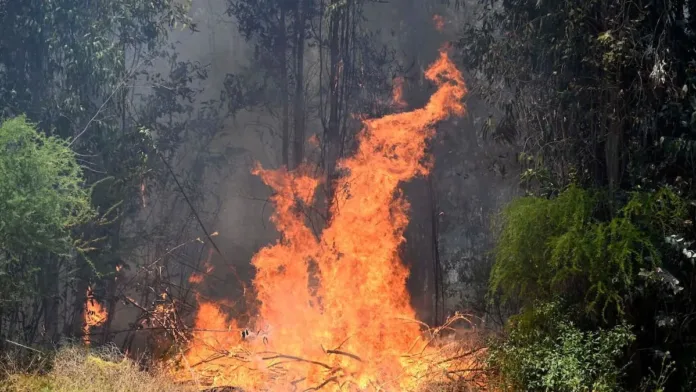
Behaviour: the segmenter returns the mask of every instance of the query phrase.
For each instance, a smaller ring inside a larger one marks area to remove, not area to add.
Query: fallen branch
[[[326,353],[329,354],[343,355],[354,359],[360,362],[363,362],[363,360],[358,356],[354,354],[339,350],[326,350]]]
[[[459,355],[442,360],[436,363],[435,362],[435,366],[443,364],[449,362],[461,359],[472,355],[482,350],[483,350],[487,349],[484,347],[481,347],[474,349]]]
[[[318,386],[309,388],[304,390],[304,392],[313,391],[317,391],[319,390],[331,382],[336,382],[337,384],[337,377],[332,377],[319,384]]]
[[[17,342],[12,341],[7,339],[5,339],[6,342],[17,346],[28,350],[36,352],[40,354],[44,354],[45,353],[37,349],[21,344]]]
[[[274,356],[266,357],[262,357],[262,360],[285,359],[289,359],[308,363],[317,365],[325,368],[328,370],[332,370],[333,368],[327,364],[318,361],[306,359],[299,357],[287,355],[279,354]]]

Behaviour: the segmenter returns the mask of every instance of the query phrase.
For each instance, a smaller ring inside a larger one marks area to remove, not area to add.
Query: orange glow
[[[393,95],[393,101],[397,107],[402,107],[406,106],[406,103],[403,98],[404,77],[398,77],[394,80]]]
[[[337,181],[330,209],[332,218],[318,238],[302,209],[312,204],[320,179],[308,168],[268,170],[258,167],[253,171],[275,192],[271,198],[276,210],[271,219],[281,234],[281,240],[260,250],[251,260],[257,272],[253,284],[259,304],[255,319],[245,326],[229,319],[221,304],[200,301],[193,335],[184,359],[187,366],[179,375],[183,378],[190,377],[191,371],[215,386],[235,386],[250,391],[284,391],[318,388],[327,391],[410,391],[418,389],[424,382],[436,380],[456,364],[446,358],[452,354],[435,348],[415,316],[406,287],[409,272],[399,257],[399,250],[408,221],[409,205],[398,188],[401,183],[428,172],[433,163],[425,153],[426,145],[435,132],[434,125],[453,115],[464,115],[465,109],[462,100],[467,92],[463,77],[443,50],[439,58],[424,75],[439,87],[424,108],[363,121],[355,154],[338,162],[343,174]],[[401,102],[398,82],[393,100]]]
[[[443,31],[445,23],[444,18],[440,15],[437,14],[433,16],[433,19],[432,19],[435,25],[436,30],[441,31]]]
[[[310,146],[315,147],[315,148],[320,146],[321,144],[321,143],[317,135],[315,134],[314,134],[309,137],[308,141],[310,145]]]
[[[146,187],[145,180],[143,179],[140,186],[141,199],[142,207],[145,208],[147,203],[146,202]]]
[[[202,283],[204,279],[203,275],[195,272],[189,276],[188,282],[192,284],[198,284]]]
[[[102,325],[107,319],[107,311],[94,299],[92,289],[88,287],[84,311],[83,334],[83,341],[86,345],[90,343],[90,328]]]
[[[213,253],[213,249],[209,249],[206,261],[203,264],[203,272],[201,273],[197,272],[193,272],[189,277],[188,281],[192,284],[198,284],[202,283],[204,279],[204,275],[208,275],[213,272],[214,268],[211,264],[211,260]],[[212,236],[217,235],[217,232],[210,235]]]

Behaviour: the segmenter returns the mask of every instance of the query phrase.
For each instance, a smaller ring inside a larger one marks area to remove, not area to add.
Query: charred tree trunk
[[[296,35],[295,52],[295,88],[293,113],[294,121],[294,138],[293,151],[295,167],[299,166],[302,162],[304,158],[305,126],[304,64],[304,60],[305,42],[306,38],[305,31],[306,20],[308,11],[308,0],[299,0],[297,6],[295,20],[295,31]]]
[[[610,189],[619,189],[621,180],[621,155],[623,134],[624,122],[621,98],[617,92],[619,85],[610,86],[609,99],[610,104],[608,107],[611,111],[607,115],[608,130],[605,145],[605,161],[607,182]]]
[[[118,288],[118,279],[121,274],[120,270],[121,262],[119,262],[114,278],[109,281],[106,288],[106,297],[107,302],[106,311],[107,311],[106,315],[107,317],[104,323],[102,335],[102,343],[105,344],[109,341],[111,333],[111,327],[114,320],[116,307],[118,300],[117,294]]]
[[[284,6],[280,6],[280,18],[278,32],[279,39],[278,52],[280,77],[282,100],[282,165],[289,168],[289,147],[290,143],[289,124],[289,103],[288,78],[287,49],[286,18],[286,11]]]
[[[327,186],[327,219],[331,220],[331,200],[333,199],[335,182],[337,176],[336,169],[337,163],[340,157],[341,146],[340,121],[339,115],[340,95],[339,82],[341,78],[342,65],[340,55],[340,28],[342,16],[341,0],[330,0],[329,47],[329,88],[328,107],[329,113],[328,120],[328,124],[325,128],[325,166]]]
[[[441,325],[444,323],[445,309],[443,269],[441,263],[439,251],[439,209],[436,190],[434,183],[434,174],[430,173],[427,178],[430,208],[431,232],[431,246],[433,265],[434,299],[434,306],[433,321],[434,325]]]
[[[65,335],[71,337],[83,336],[84,316],[85,305],[87,298],[87,292],[89,285],[90,268],[88,263],[84,260],[82,256],[78,256],[79,269],[77,275],[77,279],[75,296],[73,300],[73,307],[71,315],[72,319],[71,323],[67,324],[68,328],[65,332]]]

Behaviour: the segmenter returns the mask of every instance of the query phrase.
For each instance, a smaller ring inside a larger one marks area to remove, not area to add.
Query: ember
[[[444,18],[440,15],[437,15],[437,14],[433,16],[433,21],[435,25],[436,30],[441,31],[443,31],[445,24]]]

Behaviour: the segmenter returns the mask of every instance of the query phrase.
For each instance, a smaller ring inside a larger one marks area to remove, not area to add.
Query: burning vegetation
[[[84,313],[83,334],[83,342],[88,345],[90,344],[90,337],[92,327],[97,327],[105,323],[107,319],[108,313],[94,297],[91,287],[87,290]]]
[[[0,391],[138,392],[323,391],[437,392],[482,389],[513,391],[696,391],[696,158],[696,2],[625,1],[557,2],[497,1],[231,0],[201,1],[57,1],[2,1],[0,47],[0,314]],[[450,116],[464,115],[465,84],[445,52],[426,74],[438,89],[424,108],[410,112],[403,87],[434,53],[439,40],[451,41],[474,92],[469,122],[438,124]],[[274,222],[281,239],[252,256],[271,231],[255,223],[258,178],[273,190]],[[251,155],[278,162],[281,170],[256,167],[254,182],[244,164]],[[470,316],[441,317],[457,308],[481,316],[474,332]],[[415,303],[438,324],[435,329],[416,320]],[[427,173],[422,189],[404,184]],[[231,271],[227,254],[245,264]],[[211,228],[226,232],[218,247]],[[485,351],[475,337],[488,336]],[[322,129],[310,137],[310,123]],[[401,259],[416,261],[409,271]]]
[[[426,154],[426,145],[435,133],[434,126],[451,116],[462,116],[465,110],[462,100],[467,92],[462,76],[443,49],[439,58],[426,72],[426,77],[439,87],[424,108],[364,121],[364,126],[358,137],[358,151],[338,164],[344,175],[336,182],[327,227],[317,236],[308,225],[300,207],[312,204],[321,181],[305,166],[293,171],[256,168],[253,172],[275,191],[272,200],[276,210],[272,220],[281,234],[278,242],[259,251],[252,260],[256,273],[253,286],[259,304],[254,321],[244,326],[222,310],[221,304],[200,300],[193,334],[175,372],[180,379],[194,378],[206,385],[239,387],[249,391],[339,390],[411,391],[420,389],[427,384],[457,377],[471,378],[475,350],[464,353],[461,344],[444,344],[436,337],[452,323],[467,319],[457,315],[440,329],[430,330],[416,319],[406,287],[408,272],[398,255],[408,221],[409,206],[399,189],[399,184],[429,172],[432,162]],[[400,83],[396,86],[395,101],[401,104]]]

